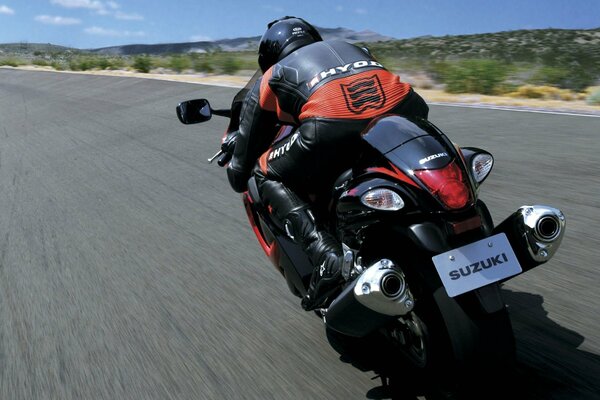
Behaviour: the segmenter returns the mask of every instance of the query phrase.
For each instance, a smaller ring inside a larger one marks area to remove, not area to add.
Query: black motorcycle
[[[344,246],[343,276],[345,281],[341,292],[326,309],[317,310],[330,336],[355,346],[360,345],[362,339],[377,337],[379,343],[401,355],[403,363],[429,376],[444,376],[447,381],[468,380],[469,373],[495,370],[497,374],[511,369],[516,359],[515,341],[510,319],[500,291],[501,283],[550,260],[559,247],[565,231],[565,217],[561,211],[544,205],[523,206],[495,227],[486,205],[478,198],[478,190],[493,168],[493,156],[482,149],[456,146],[434,124],[422,119],[388,115],[377,119],[361,134],[364,150],[351,169],[341,174],[331,189],[331,196],[315,206],[325,210],[330,230]],[[292,293],[301,298],[306,292],[313,268],[307,257],[264,208],[255,182],[252,177],[242,198],[252,228],[263,250],[285,279]],[[235,97],[231,110],[213,110],[206,99],[183,101],[176,109],[181,123],[189,124],[206,121],[214,114],[231,117],[227,133],[237,129],[241,104],[248,85]],[[294,133],[294,127],[282,126],[278,141]],[[219,151],[210,161],[220,156],[220,164],[225,164],[228,158]]]

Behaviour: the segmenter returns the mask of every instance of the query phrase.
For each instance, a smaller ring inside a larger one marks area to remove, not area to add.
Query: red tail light
[[[446,166],[440,169],[430,170],[416,170],[415,174],[425,185],[431,192],[435,196],[449,209],[460,209],[466,206],[471,199],[471,193],[469,188],[465,181],[462,171],[454,160]]]

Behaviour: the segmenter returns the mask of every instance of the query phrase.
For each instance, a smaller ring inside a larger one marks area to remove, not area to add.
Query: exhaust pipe
[[[505,233],[515,252],[524,272],[550,260],[558,249],[564,235],[566,223],[566,218],[560,210],[544,205],[535,205],[531,206],[523,206],[497,226],[492,233]]]
[[[392,320],[411,311],[414,306],[414,300],[406,283],[404,275],[400,269],[395,266],[393,262],[387,259],[382,259],[370,266],[352,283],[348,285],[332,303],[325,314],[325,321],[328,327],[346,335],[356,337],[363,337]]]

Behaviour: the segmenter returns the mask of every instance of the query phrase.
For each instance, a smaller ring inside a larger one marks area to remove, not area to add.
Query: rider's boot
[[[284,221],[285,227],[288,234],[294,241],[300,245],[309,258],[314,267],[307,293],[302,300],[302,307],[307,311],[326,307],[339,291],[342,280],[341,273],[343,258],[342,245],[329,233],[317,228],[313,215],[306,206],[288,213]]]
[[[342,245],[329,232],[318,228],[314,216],[307,203],[302,200],[292,191],[280,182],[265,180],[260,185],[261,194],[265,203],[277,219],[282,222],[289,237],[296,243],[300,245],[302,249],[307,255],[313,266],[313,270],[308,291],[302,301],[302,306],[306,311],[327,306],[339,289],[342,281],[341,274],[343,259]]]

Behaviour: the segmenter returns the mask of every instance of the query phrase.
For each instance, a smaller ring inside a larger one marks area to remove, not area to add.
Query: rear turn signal
[[[489,174],[493,166],[494,159],[492,155],[488,153],[481,153],[474,156],[471,163],[471,167],[473,176],[475,180],[478,184],[482,182]]]
[[[434,196],[440,200],[448,209],[460,209],[466,206],[471,199],[471,194],[469,188],[465,182],[462,171],[454,160],[446,166],[440,169],[426,170],[418,170],[414,171],[416,176],[421,180]]]
[[[375,188],[362,195],[361,201],[364,205],[376,210],[395,211],[402,209],[405,205],[403,200],[399,194],[389,189],[383,188]]]

